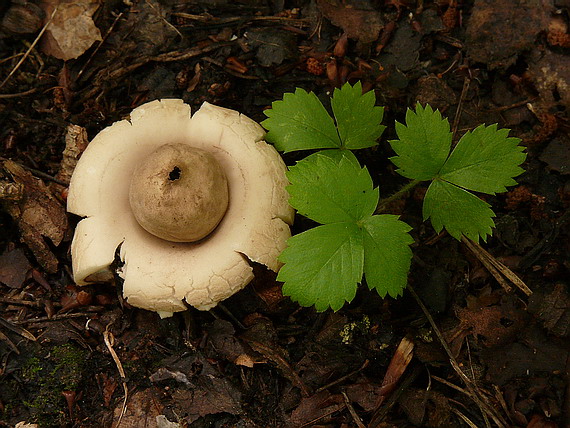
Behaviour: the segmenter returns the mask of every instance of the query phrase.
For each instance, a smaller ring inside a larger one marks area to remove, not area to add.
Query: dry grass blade
[[[16,345],[3,333],[0,330],[0,340],[5,341],[9,348],[10,348],[18,355],[20,355],[20,352]]]
[[[22,57],[14,67],[5,79],[0,84],[1,89],[7,82],[15,73],[30,54],[45,32],[55,16],[57,12],[59,5],[57,5],[54,9],[48,20],[43,27],[39,33],[36,38]]]
[[[471,421],[471,420],[455,407],[452,407],[452,411],[470,427],[473,428],[478,428],[476,424]]]
[[[37,340],[35,336],[27,330],[22,327],[21,327],[1,318],[0,319],[0,325],[2,325],[10,330],[27,339],[31,341],[35,341]]]
[[[366,428],[364,424],[362,422],[351,403],[349,398],[345,392],[343,391],[342,393],[346,406],[349,411],[354,422],[358,428]]]
[[[533,294],[532,290],[515,274],[511,270],[485,250],[477,243],[467,238],[462,237],[462,241],[469,249],[482,263],[508,293],[513,290],[507,282],[505,278],[518,288],[528,296]]]
[[[122,409],[116,424],[113,428],[118,428],[126,411],[127,406],[128,394],[128,387],[126,381],[126,376],[121,362],[113,347],[114,343],[114,337],[112,333],[107,329],[103,334],[104,341],[116,365],[118,370],[121,377],[122,384],[124,391],[124,397]]]

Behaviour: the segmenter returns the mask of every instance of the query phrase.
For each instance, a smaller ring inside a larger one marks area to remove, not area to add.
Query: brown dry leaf
[[[513,339],[517,332],[524,324],[522,312],[516,308],[512,301],[506,298],[499,305],[482,307],[475,304],[470,305],[466,308],[461,308],[457,310],[457,315],[461,322],[459,329],[465,331],[469,331],[475,335],[483,338],[484,345],[489,347],[503,344]]]
[[[65,139],[65,148],[63,152],[63,156],[58,173],[57,173],[56,178],[65,182],[69,182],[72,174],[79,159],[79,158],[89,143],[86,130],[80,126],[71,124],[67,127]]]
[[[242,343],[235,335],[235,330],[231,323],[223,320],[216,320],[208,330],[208,347],[212,349],[214,355],[223,357],[227,360],[236,364],[252,368],[255,363],[267,362],[266,360],[260,357],[247,346]]]
[[[548,293],[535,292],[530,298],[528,309],[531,313],[535,314],[541,321],[544,327],[551,333],[560,337],[566,337],[570,335],[570,299],[567,288],[564,284],[560,283],[555,285],[554,289]]]
[[[11,288],[20,288],[25,280],[28,272],[32,268],[22,249],[17,248],[11,251],[4,252],[0,257],[0,282]]]
[[[308,397],[302,399],[299,405],[292,413],[290,417],[288,426],[293,427],[299,427],[310,426],[313,421],[319,420],[319,423],[325,423],[329,420],[331,415],[336,412],[345,408],[345,403],[342,395],[338,394],[334,395],[325,390]]]
[[[47,54],[59,59],[68,60],[77,58],[93,45],[97,41],[102,41],[101,33],[92,20],[93,15],[99,7],[99,0],[43,0],[41,6],[44,10],[47,16],[51,16],[56,7],[58,8],[42,39],[42,50]]]
[[[234,415],[238,415],[242,413],[241,404],[241,392],[231,383],[228,380],[212,376],[200,375],[194,382],[194,387],[190,390],[178,389],[174,392],[172,397],[176,404],[175,406],[182,412],[181,416],[185,415],[184,419],[190,424],[198,419],[207,415],[222,413],[228,413]]]
[[[346,388],[346,393],[351,402],[358,404],[365,412],[370,412],[376,409],[376,404],[380,396],[382,387],[380,385],[373,383],[368,380],[364,380],[350,385]]]
[[[297,48],[295,36],[290,32],[273,28],[262,28],[256,29],[248,30],[244,37],[252,48],[256,50],[256,56],[261,66],[268,67],[281,64],[287,59],[294,59],[297,54]]]
[[[570,58],[566,55],[547,51],[536,62],[529,67],[529,73],[530,77],[540,94],[540,101],[544,104],[541,109],[545,110],[552,106],[559,104],[566,107],[570,107]]]
[[[451,409],[447,398],[441,393],[434,391],[428,391],[410,388],[405,390],[399,400],[400,405],[412,424],[419,426],[433,427],[450,426]]]
[[[365,8],[361,7],[363,2],[358,2],[358,7],[353,0],[342,1],[334,0],[317,0],[318,7],[324,16],[328,19],[336,26],[342,28],[349,38],[356,39],[364,43],[369,43],[375,41],[378,37],[380,32],[385,25],[380,14],[372,6]]]
[[[377,407],[379,407],[386,398],[393,392],[396,387],[398,382],[409,364],[413,356],[414,343],[406,337],[404,337],[399,344],[390,362],[382,382],[380,393],[378,398]]]
[[[488,64],[491,69],[498,68],[505,68],[511,65],[516,61],[519,54],[534,47],[538,34],[548,28],[552,6],[550,0],[507,0],[499,2],[492,0],[476,0],[467,26],[466,37],[466,47],[470,58],[476,62]]]
[[[559,172],[564,175],[570,175],[570,138],[564,135],[552,139],[543,151],[539,158],[540,160],[548,165],[548,169]]]
[[[233,363],[239,356],[246,353],[246,350],[243,345],[235,335],[235,330],[233,326],[230,322],[222,320],[215,320],[208,330],[208,348],[211,348],[216,357],[220,356]]]
[[[22,241],[30,248],[40,265],[49,273],[53,273],[57,271],[58,260],[51,251],[44,238],[49,238],[54,245],[58,246],[63,239],[68,226],[68,222],[65,209],[53,196],[45,184],[13,161],[8,160],[3,163],[4,169],[9,172],[15,182],[24,187],[24,194],[21,200],[5,203],[6,209],[18,225]]]
[[[243,340],[255,351],[260,354],[266,359],[274,363],[281,371],[284,377],[288,379],[294,385],[299,388],[304,396],[309,396],[309,391],[297,372],[293,368],[289,362],[289,355],[286,349],[280,346],[274,326],[270,320],[263,318],[258,318],[252,326],[239,337]]]
[[[105,373],[101,373],[95,376],[99,384],[99,386],[103,396],[103,400],[105,407],[109,407],[113,395],[119,384],[113,377],[109,377]]]
[[[158,394],[151,388],[137,392],[129,398],[126,411],[121,421],[120,428],[158,428],[156,419],[162,412],[162,406],[160,403]],[[119,418],[123,405],[123,399],[117,401],[117,405],[114,410],[114,421],[113,426],[115,426]]]
[[[501,386],[508,382],[512,382],[514,378],[519,377],[525,381],[542,372],[551,373],[564,373],[567,362],[570,355],[567,344],[555,342],[545,334],[544,330],[535,325],[531,325],[521,331],[519,341],[512,343],[500,348],[493,348],[483,349],[481,353],[481,359],[488,367],[486,375],[487,379],[491,379],[494,384]]]

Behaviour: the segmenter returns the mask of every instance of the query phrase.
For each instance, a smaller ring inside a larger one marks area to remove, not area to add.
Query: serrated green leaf
[[[289,204],[302,215],[322,224],[346,221],[357,221],[372,214],[379,200],[378,189],[374,189],[372,180],[366,168],[362,168],[353,154],[348,151],[323,151],[311,155],[300,161],[289,169],[287,176],[291,184],[286,188],[290,195]]]
[[[298,150],[333,148],[341,148],[341,142],[336,127],[332,118],[314,93],[309,93],[298,87],[294,93],[285,93],[282,100],[272,102],[272,108],[263,112],[268,118],[261,123],[268,131],[265,139],[275,145],[278,150],[286,152]]]
[[[436,179],[430,185],[424,198],[423,207],[423,214],[424,220],[430,219],[434,229],[439,233],[444,227],[451,236],[459,240],[463,234],[474,241],[478,242],[480,237],[485,241],[488,235],[491,235],[494,224],[493,219],[495,215],[488,204],[471,193],[451,183]]]
[[[350,149],[360,149],[370,147],[375,145],[386,127],[381,124],[384,109],[375,105],[376,99],[373,90],[363,94],[360,80],[353,87],[347,82],[341,89],[335,88],[331,103],[343,148]]]
[[[424,109],[418,102],[415,112],[408,109],[406,115],[406,125],[396,122],[396,131],[399,139],[390,141],[391,146],[398,155],[389,159],[399,168],[397,172],[407,178],[418,180],[430,180],[436,177],[448,156],[451,144],[452,135],[448,121],[442,117],[439,111],[434,111],[428,104]]]
[[[280,269],[277,279],[284,282],[282,293],[303,306],[315,306],[318,311],[324,311],[330,307],[335,311],[354,298],[358,283],[362,280],[364,259],[364,252],[362,232],[355,223],[335,223],[316,227],[300,234],[291,237],[288,241],[288,247],[281,253],[279,260],[286,264]]]
[[[440,178],[470,190],[492,194],[506,191],[506,186],[516,185],[516,181],[512,179],[525,171],[518,166],[524,162],[526,155],[523,151],[525,147],[519,146],[520,138],[508,137],[509,129],[497,129],[497,124],[488,126],[480,125],[472,131],[464,134],[440,171]]]
[[[377,215],[366,218],[362,224],[364,231],[364,274],[369,288],[377,291],[382,298],[388,295],[395,297],[400,296],[407,283],[407,276],[411,265],[412,252],[409,246],[413,243],[413,238],[407,233],[412,229],[409,225],[401,221],[394,215]]]

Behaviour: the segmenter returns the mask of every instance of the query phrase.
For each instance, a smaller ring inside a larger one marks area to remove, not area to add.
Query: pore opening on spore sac
[[[169,179],[170,181],[174,181],[179,179],[181,174],[181,171],[179,167],[175,166],[169,174],[168,180]]]

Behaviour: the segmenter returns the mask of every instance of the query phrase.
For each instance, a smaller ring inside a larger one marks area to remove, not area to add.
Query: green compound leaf
[[[463,235],[478,243],[480,237],[486,242],[487,235],[491,235],[494,224],[493,219],[495,215],[488,204],[466,190],[444,181],[436,179],[430,185],[424,199],[423,208],[424,221],[430,218],[434,229],[439,233],[444,227],[452,237],[460,240]]]
[[[393,297],[400,296],[407,283],[407,276],[410,268],[412,253],[409,245],[413,243],[413,238],[407,233],[412,229],[409,225],[401,221],[394,215],[376,215],[366,218],[363,223],[364,245],[364,273],[369,289],[376,289],[379,295],[384,298],[387,294]]]
[[[268,131],[265,139],[275,145],[278,150],[286,152],[298,150],[330,148],[341,148],[341,142],[333,120],[315,94],[307,92],[299,87],[294,93],[285,93],[282,100],[272,102],[272,108],[264,112],[268,118],[261,123]]]
[[[286,188],[290,195],[289,204],[302,215],[322,224],[349,221],[357,221],[373,214],[379,199],[378,188],[374,189],[372,180],[366,168],[362,168],[356,158],[350,151],[330,150],[313,154],[300,161],[289,169],[287,176],[291,184]]]
[[[376,98],[374,92],[370,91],[364,94],[362,92],[362,86],[359,80],[353,87],[348,82],[340,89],[335,89],[332,98],[331,103],[343,148],[350,149],[360,149],[370,147],[377,144],[377,140],[381,135],[386,127],[381,124],[384,108],[375,106]]]
[[[362,232],[355,223],[344,222],[319,226],[292,237],[288,241],[288,247],[281,253],[279,260],[286,264],[280,269],[277,279],[284,282],[283,293],[303,306],[315,306],[318,311],[324,311],[330,307],[335,311],[354,298],[358,284],[362,280],[364,260],[364,250]]]
[[[516,181],[512,179],[525,171],[519,165],[524,162],[526,155],[523,151],[524,147],[518,145],[520,138],[508,137],[509,129],[497,129],[497,124],[486,126],[481,125],[463,136],[440,171],[440,178],[462,187],[470,190],[492,194],[506,191],[506,186],[516,185]]]
[[[409,109],[406,114],[406,125],[396,122],[396,131],[399,139],[390,141],[391,146],[398,155],[389,159],[399,168],[397,172],[407,178],[418,180],[430,180],[436,177],[449,155],[452,137],[447,119],[443,119],[439,110],[434,111],[428,104],[424,109],[418,102],[415,112]]]

